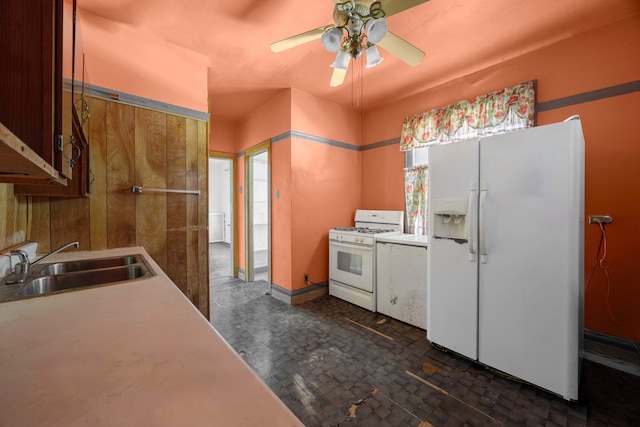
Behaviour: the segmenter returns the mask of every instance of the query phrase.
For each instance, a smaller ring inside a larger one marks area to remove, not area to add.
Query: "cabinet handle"
[[[69,160],[70,167],[73,168],[75,163],[80,157],[82,154],[82,148],[77,144],[75,139],[72,134],[69,139],[69,144],[73,145],[72,146],[72,156]],[[76,154],[74,156],[73,153],[73,148],[77,149],[76,150]]]

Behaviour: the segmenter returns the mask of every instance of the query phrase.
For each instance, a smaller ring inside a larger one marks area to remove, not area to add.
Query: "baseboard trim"
[[[638,351],[640,348],[640,343],[590,330],[584,329],[584,358],[593,362],[640,377],[640,355]]]
[[[302,303],[319,297],[328,294],[328,282],[323,282],[293,291],[282,287],[272,282],[271,288],[272,292],[271,293],[273,297],[290,305],[297,305]]]

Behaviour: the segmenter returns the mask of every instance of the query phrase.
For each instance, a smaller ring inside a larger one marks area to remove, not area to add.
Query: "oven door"
[[[352,244],[341,243],[334,241],[329,241],[329,275],[330,279],[368,292],[373,292],[373,278],[374,246],[363,246]]]

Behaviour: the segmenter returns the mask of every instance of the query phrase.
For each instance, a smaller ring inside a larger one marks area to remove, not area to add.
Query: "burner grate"
[[[339,227],[333,229],[339,231],[356,232],[366,234],[378,234],[388,232],[392,232],[395,230],[391,229],[372,228],[364,227]]]

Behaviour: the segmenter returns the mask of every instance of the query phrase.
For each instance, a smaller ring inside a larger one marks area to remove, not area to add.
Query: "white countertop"
[[[120,426],[299,426],[303,425],[224,340],[161,270],[142,247],[98,251],[63,253],[56,256],[56,261],[142,253],[157,275],[151,278],[0,304],[0,426],[24,427]]]
[[[406,245],[428,247],[428,236],[424,235],[404,234],[392,234],[390,235],[384,235],[376,238],[376,242],[390,243],[401,244]]]

